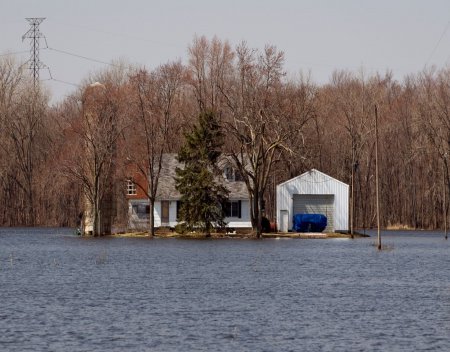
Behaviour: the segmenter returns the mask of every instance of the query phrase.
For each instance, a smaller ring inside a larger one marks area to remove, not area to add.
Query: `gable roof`
[[[347,187],[349,187],[349,185],[324,173],[314,168],[308,171],[307,171],[300,175],[285,181],[277,185],[277,187],[279,187],[289,183],[293,181],[297,180],[311,176],[311,174],[315,174],[323,179],[319,182],[335,182]]]
[[[181,198],[181,194],[176,189],[175,185],[176,169],[177,167],[182,168],[182,164],[177,161],[177,154],[173,153],[168,154],[163,154],[162,167],[158,186],[157,199],[162,200],[176,200]],[[245,183],[242,181],[231,182],[220,176],[221,183],[229,190],[229,199],[235,200],[242,199],[249,199]]]
[[[181,194],[176,190],[175,185],[176,168],[180,166],[180,163],[176,159],[177,154],[163,154],[161,171],[158,184],[157,199],[168,200],[175,200],[181,198]]]

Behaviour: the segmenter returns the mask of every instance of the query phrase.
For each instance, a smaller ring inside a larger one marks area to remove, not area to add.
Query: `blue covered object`
[[[322,232],[326,228],[327,224],[327,217],[321,214],[295,214],[293,220],[293,230],[297,232]]]

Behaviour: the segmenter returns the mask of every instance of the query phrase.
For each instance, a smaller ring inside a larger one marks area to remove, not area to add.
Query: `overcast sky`
[[[50,48],[105,62],[119,59],[153,68],[162,63],[179,58],[186,63],[187,47],[195,35],[217,36],[221,39],[228,39],[233,46],[244,39],[252,47],[263,48],[265,44],[273,44],[286,53],[286,70],[293,74],[310,71],[314,81],[321,84],[327,82],[334,69],[348,69],[356,71],[362,67],[368,72],[392,70],[396,79],[401,80],[406,74],[419,72],[427,65],[446,66],[450,61],[450,0],[220,0],[159,1],[153,0],[0,0],[0,55],[9,52],[26,52],[17,55],[20,60],[28,60],[29,40],[22,42],[21,36],[30,28],[24,17],[47,17],[40,27]],[[50,69],[53,77],[57,80],[77,84],[90,73],[107,66],[103,64],[53,50],[42,50],[40,58]],[[45,81],[53,95],[53,102],[59,101],[77,87],[56,81]],[[41,70],[41,79],[49,79],[49,73]]]

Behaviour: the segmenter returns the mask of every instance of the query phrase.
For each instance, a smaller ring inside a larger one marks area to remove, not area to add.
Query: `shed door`
[[[300,194],[293,194],[293,215],[298,214],[324,214],[327,218],[327,227],[324,232],[334,232],[334,195],[322,195]]]
[[[285,210],[280,210],[280,229],[278,229],[282,232],[288,232],[288,212]]]

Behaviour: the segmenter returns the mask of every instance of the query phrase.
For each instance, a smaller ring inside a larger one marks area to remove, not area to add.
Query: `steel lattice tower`
[[[45,36],[39,31],[39,26],[46,18],[25,18],[30,24],[30,28],[22,37],[22,42],[25,38],[29,38],[31,46],[30,53],[30,58],[27,63],[30,70],[31,70],[34,84],[35,89],[39,80],[39,70],[48,67],[40,61],[39,56],[39,42],[42,37],[45,39]]]

